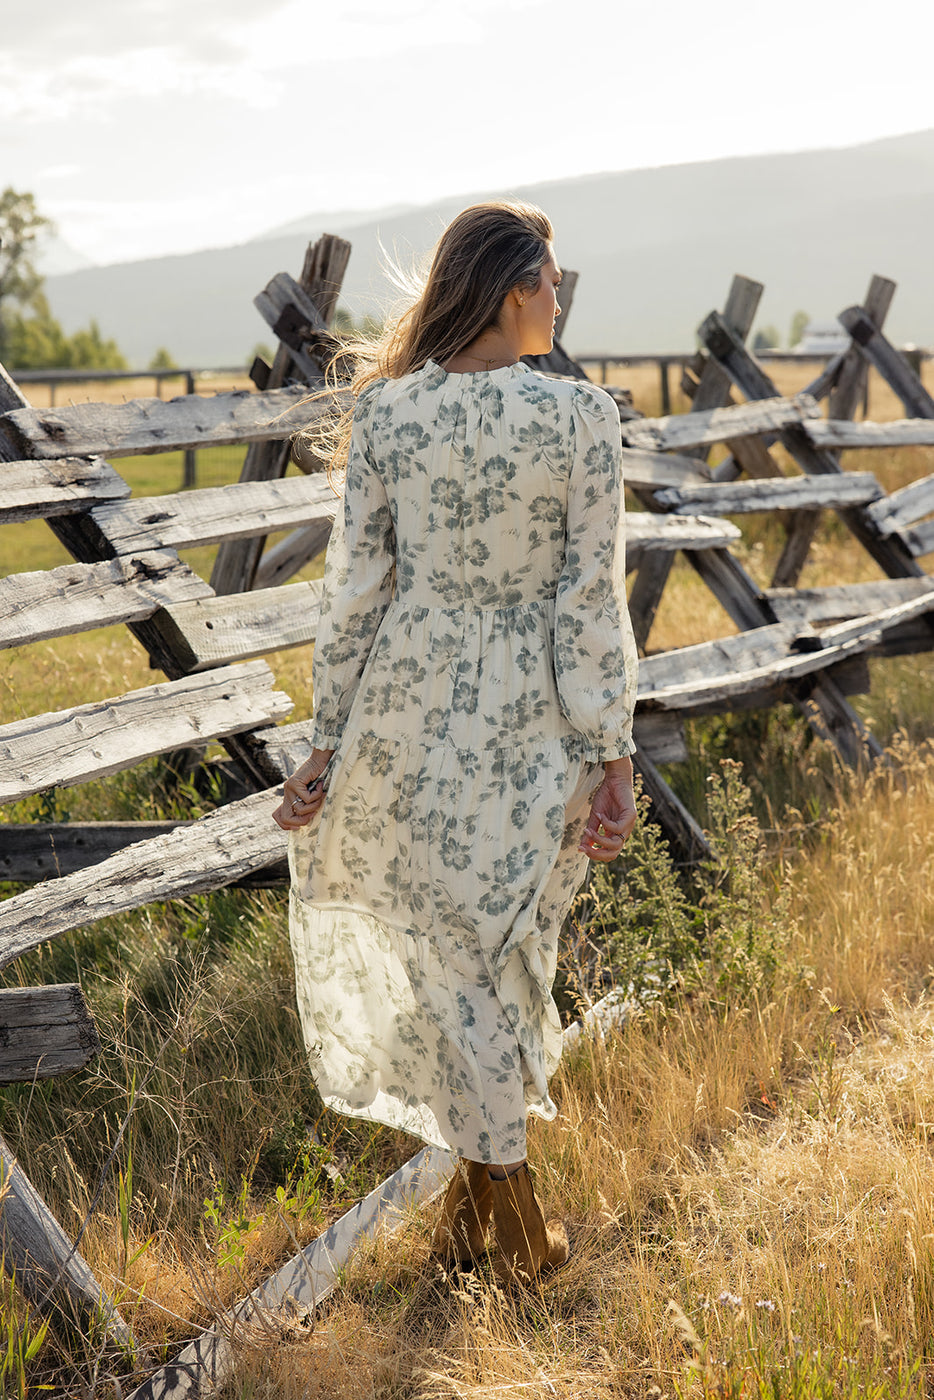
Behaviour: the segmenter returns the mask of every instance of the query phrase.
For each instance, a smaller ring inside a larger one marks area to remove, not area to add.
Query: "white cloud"
[[[37,182],[51,181],[72,178],[82,173],[83,167],[75,162],[47,166],[38,171],[35,178]]]
[[[67,238],[104,261],[233,242],[315,209],[428,201],[443,195],[490,191],[593,171],[843,142],[934,124],[934,89],[926,76],[934,9],[917,12],[917,0],[889,0],[886,22],[867,49],[859,26],[840,26],[837,0],[786,0],[781,22],[746,0],[720,0],[702,27],[689,0],[653,6],[626,0],[593,0],[571,12],[563,0],[274,0],[81,0],[43,0],[5,15],[0,68],[0,131],[7,179],[36,192]],[[915,43],[906,46],[902,31],[910,13]],[[77,187],[82,204],[60,197]]]
[[[79,6],[72,0],[42,0],[41,5],[7,5],[3,17],[3,53],[36,70],[54,66],[70,56],[118,54],[148,47],[170,47],[206,61],[227,61],[232,55],[226,32],[231,23],[254,12],[254,0],[83,0]],[[272,24],[283,0],[264,0],[263,10]]]
[[[219,0],[133,0],[133,5],[119,7],[120,24],[113,23],[114,0],[96,0],[78,26],[70,0],[66,6],[53,2],[53,25],[28,24],[23,16],[13,35],[4,34],[4,49],[0,56],[0,120],[24,123],[58,122],[84,116],[105,119],[117,104],[150,96],[200,95],[220,97],[256,109],[269,109],[285,96],[283,73],[302,73],[305,87],[290,89],[295,104],[325,86],[332,96],[348,87],[363,64],[419,49],[448,48],[482,41],[490,11],[505,15],[534,8],[542,0],[465,0],[456,7],[445,0],[396,0],[371,4],[361,0],[350,9],[300,0],[271,0],[258,12],[251,0],[221,5]],[[392,102],[393,74],[387,67],[382,77],[388,102]],[[378,101],[379,91],[366,94]]]
[[[466,42],[482,33],[474,14],[493,4],[495,0],[470,0],[458,5],[430,0],[394,0],[393,5],[358,3],[349,8],[338,5],[309,5],[306,0],[286,0],[276,24],[271,25],[260,11],[230,27],[230,39],[241,49],[251,67],[303,68],[310,89],[342,72],[352,79],[357,66],[373,58],[386,59],[403,51]],[[387,64],[383,74],[386,96],[393,92],[393,71]]]
[[[245,240],[258,231],[255,213],[234,204],[219,208],[216,193],[211,191],[200,196],[141,199],[45,199],[43,208],[72,242],[94,260],[101,262],[128,261],[188,251],[195,247],[222,246]]]
[[[180,96],[223,97],[249,108],[270,108],[278,99],[277,89],[254,67],[247,73],[241,64],[199,62],[167,47],[128,50],[118,55],[75,55],[48,71],[24,73],[8,55],[0,55],[0,120],[25,123],[60,122],[77,118],[106,119],[117,105],[154,97],[169,99]]]

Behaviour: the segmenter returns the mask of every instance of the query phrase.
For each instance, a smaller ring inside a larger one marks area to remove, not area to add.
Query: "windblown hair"
[[[340,413],[322,416],[315,425],[294,435],[296,456],[309,453],[326,462],[330,479],[346,465],[354,402],[361,390],[378,378],[400,378],[423,367],[429,359],[442,363],[470,345],[483,331],[496,324],[505,298],[516,287],[532,293],[538,289],[542,268],[548,259],[554,230],[545,214],[537,206],[517,201],[493,201],[468,207],[451,222],[436,246],[426,278],[399,279],[416,299],[402,314],[387,323],[378,339],[356,336],[343,339],[328,368],[326,398],[350,387],[351,401]]]

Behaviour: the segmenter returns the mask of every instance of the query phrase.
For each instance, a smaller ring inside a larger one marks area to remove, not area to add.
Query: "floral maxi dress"
[[[552,995],[559,930],[588,865],[578,846],[604,761],[630,753],[637,662],[626,604],[619,417],[610,396],[588,383],[548,379],[520,364],[475,374],[451,374],[432,361],[416,373],[368,385],[357,401],[343,500],[328,549],[322,618],[314,655],[315,746],[335,749],[320,825],[292,833],[290,924],[300,1017],[313,1072],[325,1102],[341,1112],[390,1124],[475,1161],[516,1161],[526,1156],[526,1111],[555,1116],[547,1085],[561,1055],[561,1028]]]

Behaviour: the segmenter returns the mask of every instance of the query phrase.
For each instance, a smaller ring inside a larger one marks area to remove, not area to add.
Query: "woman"
[[[560,1058],[562,1037],[552,992],[560,927],[590,860],[613,860],[636,822],[630,759],[637,660],[626,606],[618,414],[610,397],[588,383],[548,379],[519,362],[553,347],[559,279],[547,217],[532,205],[493,202],[466,209],[439,241],[423,293],[383,340],[376,363],[357,376],[343,500],[329,545],[322,616],[314,655],[315,751],[289,780],[275,818],[291,837],[291,929],[299,1007],[311,1065],[325,1102],[342,1112],[391,1124],[451,1150],[460,1159],[433,1242],[438,1256],[465,1261],[481,1253],[491,1213],[506,1270],[528,1277],[568,1257],[563,1226],[545,1226],[526,1168],[526,1112],[555,1117],[547,1083]]]

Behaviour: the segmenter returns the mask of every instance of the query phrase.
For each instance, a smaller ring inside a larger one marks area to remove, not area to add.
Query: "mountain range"
[[[44,278],[94,266],[93,260],[73,248],[54,232],[44,232],[39,236],[36,255],[34,261],[36,268]]]
[[[883,273],[900,284],[886,327],[897,343],[934,344],[934,280],[930,254],[934,215],[934,129],[851,147],[737,158],[563,179],[495,193],[529,199],[545,208],[555,226],[558,261],[581,274],[563,342],[572,353],[680,352],[693,348],[695,328],[711,308],[722,306],[733,273],[741,272],[766,284],[758,324],[772,323],[785,336],[793,313],[801,308],[821,322],[863,298],[871,273]],[[207,367],[245,364],[257,343],[273,341],[251,299],[277,271],[299,271],[307,242],[324,232],[343,234],[354,244],[341,301],[354,316],[382,313],[394,296],[380,265],[384,248],[404,265],[424,256],[450,217],[467,204],[494,194],[485,190],[417,207],[399,205],[372,212],[333,210],[271,227],[270,233],[246,243],[157,259],[72,270],[46,279],[52,310],[69,334],[95,317],[105,336],[114,337],[132,365],[144,366],[162,345],[182,364]]]

